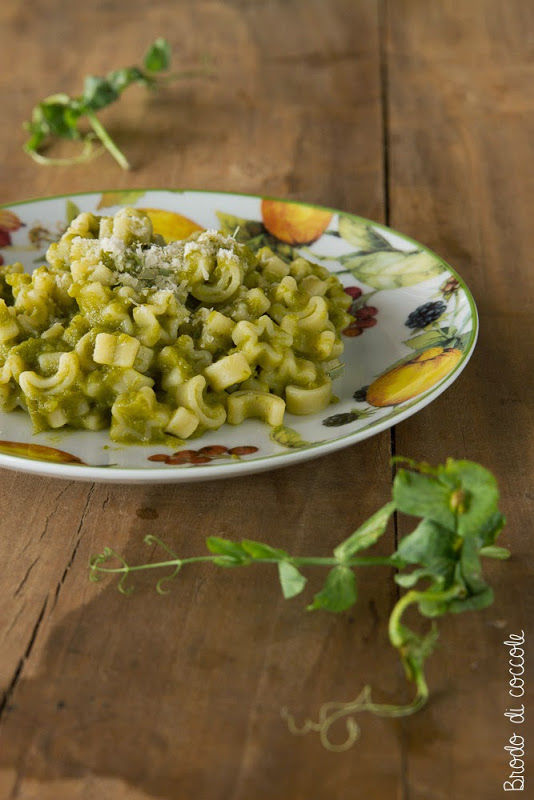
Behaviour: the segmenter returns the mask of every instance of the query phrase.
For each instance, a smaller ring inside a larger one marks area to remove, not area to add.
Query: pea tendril
[[[350,748],[361,734],[355,714],[367,712],[383,717],[398,717],[412,715],[427,703],[429,696],[424,664],[435,648],[438,635],[435,617],[483,608],[493,603],[493,592],[482,576],[481,557],[505,559],[511,554],[507,549],[494,544],[506,521],[498,509],[499,492],[495,478],[487,469],[471,461],[449,459],[437,467],[397,458],[407,465],[397,471],[393,484],[393,498],[337,546],[330,557],[295,556],[268,544],[246,539],[239,541],[213,536],[206,539],[209,555],[181,558],[157,536],[147,535],[144,543],[162,548],[170,559],[133,566],[109,547],[90,560],[90,580],[99,582],[106,573],[119,576],[118,590],[129,595],[134,587],[126,582],[133,572],[155,569],[171,570],[156,582],[157,593],[167,594],[171,582],[186,565],[207,561],[218,567],[229,568],[259,564],[277,565],[283,596],[288,600],[305,590],[307,580],[301,568],[329,567],[324,584],[307,608],[339,613],[353,606],[357,599],[356,568],[381,565],[396,568],[395,582],[408,590],[395,604],[390,615],[388,629],[390,643],[397,650],[407,679],[415,688],[414,700],[404,705],[378,703],[373,700],[370,687],[366,685],[354,700],[347,702],[329,702],[321,705],[316,723],[308,719],[300,727],[286,707],[281,712],[291,733],[298,735],[316,731],[324,747],[335,752]],[[420,519],[413,531],[402,538],[396,550],[389,556],[367,556],[360,553],[376,544],[386,530],[391,516],[400,512]],[[433,620],[430,630],[423,635],[403,623],[404,614],[413,605],[422,616]],[[332,726],[341,719],[345,720],[346,738],[340,743],[333,742],[329,736]],[[119,566],[109,566],[111,560],[118,561]]]
[[[133,66],[111,71],[104,77],[86,76],[82,94],[74,97],[64,93],[53,94],[45,98],[33,108],[31,120],[23,124],[30,136],[22,148],[33,160],[42,165],[71,165],[84,163],[100,155],[106,149],[123,170],[131,169],[128,160],[103,125],[96,113],[119,99],[124,90],[135,83],[154,89],[172,80],[211,74],[208,65],[195,70],[188,70],[160,75],[170,67],[171,51],[168,42],[159,37],[149,48],[145,55],[142,67]],[[54,158],[44,155],[42,151],[53,139],[63,139],[80,142],[82,147],[78,155],[68,158]],[[91,129],[83,132],[78,125],[84,117]]]

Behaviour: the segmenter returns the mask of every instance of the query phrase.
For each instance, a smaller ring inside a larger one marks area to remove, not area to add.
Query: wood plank
[[[431,661],[430,677],[435,697],[427,709],[406,723],[409,758],[407,772],[409,800],[467,800],[473,797],[498,798],[510,769],[504,748],[515,728],[502,715],[513,699],[507,695],[507,651],[502,643],[508,633],[532,630],[533,598],[528,588],[534,566],[529,538],[533,508],[534,455],[531,350],[534,339],[533,274],[529,266],[534,240],[529,214],[534,198],[532,175],[534,110],[533,71],[528,32],[534,23],[532,3],[520,2],[427,3],[402,1],[389,4],[388,76],[389,82],[391,224],[429,244],[456,266],[472,288],[481,312],[481,335],[476,355],[459,380],[442,398],[396,428],[396,444],[398,453],[437,462],[450,455],[478,460],[494,471],[499,481],[508,525],[502,540],[514,551],[510,563],[492,563],[487,569],[497,594],[493,608],[448,620],[442,626],[442,649]],[[523,702],[532,705],[532,686]],[[527,658],[534,658],[531,635]]]
[[[385,623],[394,591],[383,570],[373,570],[361,578],[359,608],[346,618],[304,614],[302,600],[282,601],[274,572],[216,572],[210,567],[186,571],[168,597],[159,597],[145,580],[128,600],[109,582],[96,587],[87,583],[87,558],[110,541],[134,563],[147,556],[141,536],[148,531],[161,535],[169,545],[185,555],[203,552],[203,532],[253,536],[297,551],[327,553],[339,539],[339,530],[350,531],[349,520],[369,513],[389,493],[389,477],[386,473],[370,492],[360,448],[350,448],[346,458],[329,457],[309,466],[269,473],[259,482],[256,477],[195,486],[146,488],[97,487],[76,557],[68,573],[55,607],[45,615],[33,649],[3,720],[0,764],[39,782],[80,776],[77,798],[87,789],[83,775],[112,776],[155,797],[175,796],[232,797],[309,796],[313,786],[328,780],[333,792],[341,793],[353,776],[355,751],[338,755],[332,774],[332,754],[323,751],[315,738],[292,739],[280,717],[280,708],[286,704],[300,716],[316,713],[324,699],[355,696],[365,680],[372,680],[385,697],[393,696],[399,682],[396,662],[385,640]],[[357,751],[361,786],[395,794],[400,766],[396,727],[384,720],[362,719],[364,735]],[[384,437],[379,450],[367,455],[386,461],[390,449]],[[136,516],[139,508],[154,508],[159,516],[151,521]],[[5,773],[4,792],[16,791],[18,777]],[[343,490],[348,469],[353,476],[351,493]],[[320,578],[311,574],[311,592]]]
[[[36,0],[31,9],[12,1],[1,4],[0,20],[5,45],[0,52],[0,91],[10,110],[10,127],[0,133],[4,153],[0,202],[12,202],[34,196],[108,188],[162,187],[193,188],[278,194],[350,209],[359,208],[378,220],[383,213],[376,1],[335,0],[330,10],[324,0],[214,3],[161,0],[148,5],[140,0],[132,0],[126,9],[118,5],[85,9],[80,17],[65,0],[55,0],[55,13],[50,15],[48,0]],[[177,66],[197,67],[208,54],[216,73],[212,80],[192,79],[174,84],[152,95],[135,86],[119,102],[102,112],[102,119],[135,168],[126,174],[107,156],[87,165],[38,169],[20,150],[25,134],[17,134],[35,102],[58,89],[75,94],[80,92],[85,74],[104,74],[110,69],[138,62],[149,43],[164,31],[171,44]],[[70,40],[69,48],[55,48],[46,36],[51,35]],[[88,39],[88,32],[98,30],[99,48]]]
[[[1,586],[2,606],[0,614],[0,677],[1,703],[10,691],[12,682],[21,667],[31,635],[47,604],[53,601],[64,577],[66,566],[72,554],[77,548],[81,525],[92,491],[92,485],[62,481],[24,478],[16,473],[1,470],[0,514],[2,535],[0,539],[0,559],[4,566]],[[65,524],[65,509],[70,516],[70,525]]]
[[[127,601],[110,582],[95,586],[87,582],[87,558],[110,543],[134,562],[147,556],[142,534],[157,533],[183,554],[200,552],[207,532],[261,538],[303,553],[327,553],[335,543],[390,496],[389,434],[313,463],[240,480],[176,487],[93,487],[68,485],[9,473],[0,474],[0,492],[9,497],[3,527],[6,543],[26,519],[27,559],[11,555],[9,580],[0,592],[12,598],[6,628],[20,615],[8,651],[0,651],[4,682],[11,676],[12,689],[0,725],[0,795],[24,798],[154,798],[158,797],[247,798],[345,796],[354,781],[356,758],[359,790],[370,796],[402,796],[402,729],[383,720],[363,719],[364,735],[356,750],[332,758],[313,737],[292,740],[280,717],[280,706],[287,705],[300,716],[313,715],[325,699],[353,697],[368,679],[390,700],[403,683],[384,630],[395,590],[383,571],[371,571],[361,579],[359,610],[342,618],[304,614],[301,601],[283,602],[273,574],[217,572],[208,567],[185,572],[168,597],[159,597],[145,581]],[[195,3],[153,2],[76,7],[58,0],[52,16],[43,0],[27,8],[11,0],[0,8],[0,24],[7,46],[0,49],[0,81],[12,130],[0,129],[0,140],[5,154],[2,200],[106,187],[184,186],[286,195],[354,210],[380,220],[384,215],[377,3],[373,0]],[[213,81],[189,81],[148,99],[140,89],[104,114],[110,130],[137,169],[125,175],[103,158],[87,168],[40,170],[20,154],[21,141],[12,136],[36,99],[59,88],[75,92],[84,74],[136,61],[148,42],[164,31],[186,64],[210,52],[217,70]],[[37,540],[49,515],[55,546]],[[69,41],[69,48],[56,48],[56,38]],[[23,510],[34,496],[30,520]],[[392,548],[392,533],[383,548]]]

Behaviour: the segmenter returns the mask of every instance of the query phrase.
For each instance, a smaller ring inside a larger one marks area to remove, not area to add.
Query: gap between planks
[[[382,177],[384,212],[384,222],[388,227],[391,222],[390,191],[390,125],[389,102],[390,97],[389,86],[388,43],[388,0],[379,0],[377,12],[378,17],[379,57],[379,73],[381,117],[382,137]],[[401,719],[400,754],[401,761],[400,784],[400,800],[409,800],[408,757],[408,752],[405,721]],[[392,459],[397,456],[396,437],[396,425],[390,427],[390,455]],[[398,514],[394,510],[393,517],[393,529],[395,550],[399,545]],[[397,470],[396,464],[392,462],[391,471],[391,479],[392,487]],[[400,587],[396,585],[395,594],[396,601],[400,598]]]

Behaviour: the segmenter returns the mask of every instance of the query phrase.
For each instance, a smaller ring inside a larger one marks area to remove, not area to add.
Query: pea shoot
[[[414,700],[406,705],[379,704],[373,701],[370,687],[366,685],[354,701],[325,703],[320,710],[318,722],[307,721],[299,728],[286,708],[281,711],[292,733],[318,732],[323,745],[329,750],[345,750],[353,744],[360,732],[354,714],[365,711],[384,717],[410,716],[426,704],[429,694],[425,673],[425,662],[434,649],[438,637],[435,620],[427,633],[421,634],[403,623],[404,613],[413,605],[425,617],[433,620],[441,616],[485,608],[493,602],[493,591],[483,578],[481,558],[507,559],[510,552],[494,544],[506,521],[498,509],[499,492],[494,476],[482,466],[470,461],[448,459],[445,464],[435,467],[405,459],[394,459],[406,464],[394,477],[392,499],[376,512],[326,557],[296,556],[268,544],[246,539],[239,541],[213,536],[206,538],[209,554],[182,559],[157,537],[148,534],[144,540],[147,545],[159,545],[170,558],[154,563],[130,565],[110,547],[90,560],[90,579],[97,582],[107,573],[120,575],[118,587],[123,594],[130,594],[134,586],[127,584],[131,574],[141,570],[172,570],[157,581],[156,588],[161,595],[169,591],[168,583],[187,565],[206,561],[224,569],[269,563],[277,568],[283,596],[289,600],[304,591],[307,581],[302,569],[324,567],[329,569],[323,586],[307,606],[308,610],[323,610],[338,613],[349,609],[358,600],[355,569],[371,565],[395,567],[395,582],[408,591],[400,597],[391,611],[388,628],[389,640],[398,653],[407,679],[415,688]],[[391,556],[368,556],[361,553],[377,543],[386,530],[390,518],[399,512],[420,519],[411,533],[403,537]],[[344,717],[348,737],[340,745],[332,742],[329,735],[331,726]],[[107,566],[115,558],[120,566]]]
[[[126,88],[135,83],[154,89],[170,80],[207,74],[207,69],[183,71],[162,76],[161,73],[169,69],[171,58],[170,44],[164,38],[157,38],[145,54],[142,67],[132,66],[111,71],[104,77],[89,75],[85,78],[82,94],[73,98],[65,93],[56,93],[45,98],[34,107],[30,121],[23,124],[30,136],[22,148],[40,165],[70,165],[86,162],[103,152],[104,147],[123,169],[131,169],[126,157],[111,137],[96,114],[119,99]],[[70,158],[53,158],[45,156],[42,151],[53,139],[63,139],[80,142],[83,147],[78,155]],[[80,124],[83,119],[89,124],[89,130],[82,130]]]

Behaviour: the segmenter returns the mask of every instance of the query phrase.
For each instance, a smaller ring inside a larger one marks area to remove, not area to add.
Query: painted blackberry
[[[447,306],[445,302],[441,301],[430,301],[420,306],[410,313],[405,323],[406,326],[412,329],[416,329],[423,328],[440,317],[446,309]]]
[[[356,401],[361,402],[366,402],[366,398],[367,390],[370,387],[367,385],[360,388],[353,393],[353,397]]]

